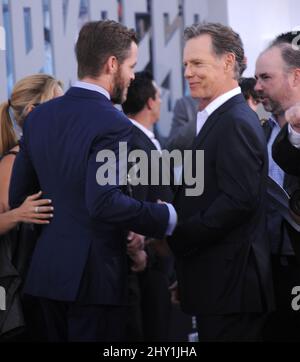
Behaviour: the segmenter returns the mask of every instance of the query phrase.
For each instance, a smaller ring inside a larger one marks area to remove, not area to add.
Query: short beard
[[[126,98],[125,88],[123,80],[121,76],[121,74],[120,69],[116,74],[114,80],[114,84],[111,97],[111,101],[115,104],[122,104],[125,102]]]
[[[272,113],[273,115],[280,116],[285,112],[282,106],[279,102],[270,100],[272,101],[269,101],[270,107],[267,107],[270,109],[266,109],[267,111]]]

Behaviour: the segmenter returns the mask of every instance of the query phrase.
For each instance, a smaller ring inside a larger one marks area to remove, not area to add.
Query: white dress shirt
[[[204,110],[197,113],[197,135],[198,135],[205,123],[209,116],[216,110],[226,102],[230,99],[239,94],[241,94],[241,87],[237,87],[225,93],[218,97],[210,103],[208,105]]]
[[[90,83],[79,81],[78,81],[73,84],[73,87],[76,87],[86,89],[91,91],[95,91],[103,95],[110,100],[110,95],[108,91],[102,87],[98,85]]]

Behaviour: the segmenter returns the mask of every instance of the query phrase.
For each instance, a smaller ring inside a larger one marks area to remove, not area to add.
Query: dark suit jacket
[[[162,180],[162,175],[164,171],[163,166],[163,161],[162,159],[158,168],[152,167],[150,162],[148,165],[148,174],[147,185],[142,185],[140,184],[132,187],[132,194],[134,198],[144,201],[157,202],[157,200],[163,200],[161,201],[172,203],[174,195],[170,185],[163,185]],[[148,257],[148,267],[157,270],[162,271],[167,277],[171,278],[173,270],[172,266],[173,266],[171,258],[162,258],[155,252],[155,248],[150,244],[147,249]],[[148,137],[138,127],[134,126],[131,141],[131,146],[132,150],[141,150],[145,152],[149,160],[151,159],[151,151],[157,151],[156,147]],[[156,174],[159,181],[158,185],[151,184],[151,179],[154,174]],[[172,174],[171,176],[170,182],[172,182]]]
[[[287,125],[285,125],[280,132],[276,138],[273,144],[272,149],[272,154],[274,160],[286,174],[284,176],[284,181],[283,188],[287,191],[289,195],[292,195],[295,190],[300,189],[300,181],[299,177],[294,176],[300,176],[300,168],[299,170],[299,174],[286,172],[286,169],[289,169],[289,164],[292,168],[293,167],[297,168],[299,162],[292,165],[292,162],[285,156],[289,154],[289,146],[294,150],[294,149],[299,152],[299,160],[300,162],[300,151],[296,148],[291,145],[288,139],[287,134]],[[271,135],[272,129],[268,121],[263,124],[263,129],[265,133],[267,143]],[[285,163],[284,161],[279,163],[278,161],[283,159],[284,157],[288,161],[286,167],[282,167]],[[282,153],[278,150],[283,146]],[[279,152],[282,158],[278,159]],[[275,154],[276,158],[274,158]]]
[[[284,182],[284,188],[291,197],[295,191],[300,189],[300,151],[289,142],[288,135],[288,124],[286,124],[281,130],[274,142],[272,148],[272,156],[275,162],[279,165],[281,169],[285,171]],[[285,243],[288,237],[296,256],[300,265],[300,234],[294,229],[286,222],[283,220],[281,221],[284,222],[284,226],[287,232],[285,235],[280,235],[284,238]],[[271,132],[271,128],[268,122],[263,125],[267,140],[269,139]],[[275,227],[271,229],[275,230]]]
[[[274,161],[287,173],[296,176],[300,176],[300,150],[295,147],[289,142],[288,135],[288,123],[282,129],[275,140],[273,144],[272,152]]]
[[[159,246],[164,252],[166,247],[157,241],[146,246],[146,250],[148,257],[146,270],[136,275],[140,296],[139,306],[141,309],[141,317],[143,329],[143,340],[150,341],[165,341],[168,336],[168,332],[170,307],[170,297],[168,288],[170,284],[171,279],[174,275],[174,263],[171,255],[162,255],[158,251]],[[172,202],[173,196],[170,185],[164,185],[160,182],[156,185],[151,185],[151,178],[156,172],[158,176],[162,176],[163,169],[161,161],[158,167],[151,167],[150,162],[148,165],[148,178],[147,176],[148,185],[137,185],[132,187],[132,193],[134,197],[140,200],[156,202],[158,199],[168,202]],[[156,147],[148,137],[138,127],[134,126],[131,141],[132,150],[143,150],[147,155],[148,159],[151,159],[151,151],[157,151]],[[159,243],[158,248],[154,243]]]
[[[187,186],[183,185],[174,199],[180,222],[169,244],[177,256],[177,271],[181,302],[184,311],[191,314],[224,314],[254,312],[261,312],[272,308],[273,300],[269,245],[266,233],[266,200],[266,181],[268,165],[266,143],[257,115],[249,108],[242,95],[237,95],[218,108],[208,119],[195,141],[193,150],[204,150],[204,194],[196,197],[187,197],[185,193]],[[192,166],[193,171],[197,167],[194,156]]]
[[[159,199],[166,202],[172,202],[173,198],[173,194],[170,185],[162,185],[161,181],[158,185],[151,185],[151,175],[154,173],[158,173],[159,176],[162,176],[162,164],[161,162],[158,169],[152,169],[150,161],[148,164],[148,185],[137,185],[133,187],[133,196],[137,199],[144,201],[148,201],[155,202]],[[133,125],[133,129],[131,141],[131,150],[142,150],[146,153],[149,160],[151,159],[151,151],[157,151],[156,147],[146,135],[137,127]]]
[[[52,199],[54,208],[54,217],[49,226],[44,227],[35,249],[26,283],[25,292],[36,296],[65,301],[75,301],[79,292],[81,301],[92,303],[118,305],[126,302],[126,294],[127,264],[125,235],[126,229],[156,237],[163,237],[168,223],[169,215],[167,206],[140,202],[129,197],[122,193],[119,183],[101,186],[97,183],[96,176],[100,166],[105,164],[106,159],[101,159],[97,152],[110,149],[117,158],[110,163],[111,170],[118,170],[121,162],[118,154],[119,142],[130,142],[132,131],[132,124],[121,112],[117,110],[107,98],[99,93],[79,88],[71,88],[64,96],[37,107],[25,121],[24,134],[14,166],[10,188],[10,206],[17,207],[32,189],[32,185],[40,184],[44,197]],[[83,284],[79,285],[86,269],[87,271]],[[86,290],[89,295],[86,301],[84,294]]]

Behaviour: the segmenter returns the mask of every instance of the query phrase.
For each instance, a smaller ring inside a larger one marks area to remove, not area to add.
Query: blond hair
[[[22,128],[25,119],[28,114],[31,107],[37,104],[45,102],[55,97],[55,93],[58,87],[62,87],[62,83],[49,75],[41,74],[36,74],[24,78],[18,82],[16,84],[12,92],[10,100],[5,102],[0,105],[0,155],[2,155],[17,144],[17,138],[15,134],[13,123],[10,114],[10,109],[14,116],[16,123]]]

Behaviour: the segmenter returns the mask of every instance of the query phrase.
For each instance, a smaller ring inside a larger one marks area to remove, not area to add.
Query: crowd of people
[[[162,143],[153,131],[160,117],[160,90],[149,72],[134,72],[138,57],[138,42],[135,32],[115,21],[87,22],[81,29],[76,46],[79,79],[64,95],[62,83],[51,76],[42,74],[28,76],[16,84],[9,99],[0,106],[0,285],[10,292],[6,311],[0,311],[0,339],[40,341],[128,341],[169,342],[172,303],[178,303],[185,314],[196,318],[199,341],[300,341],[300,316],[291,308],[292,288],[300,284],[299,234],[279,207],[275,205],[268,191],[271,182],[293,198],[300,186],[300,51],[293,46],[294,32],[278,35],[258,57],[254,78],[242,78],[247,63],[240,35],[229,27],[218,23],[196,24],[185,29],[183,60],[185,77],[191,94],[176,101],[170,136]],[[165,165],[164,150],[191,151],[192,157],[179,168],[183,176],[187,167],[195,174],[199,166],[196,154],[204,149],[204,190],[199,196],[189,196],[190,183],[183,177],[181,185],[174,184],[175,172],[172,167],[168,185],[164,180]],[[138,154],[142,152],[150,159],[155,155],[161,160],[157,169],[150,163],[144,168],[137,158],[128,165],[146,178],[146,183],[135,183],[119,149],[124,143]],[[258,105],[271,114],[269,119],[261,121],[257,115]],[[300,217],[294,207],[289,213],[294,223],[300,223]],[[22,129],[22,138],[16,138],[15,123]],[[115,104],[122,104],[122,111],[116,108]]]

